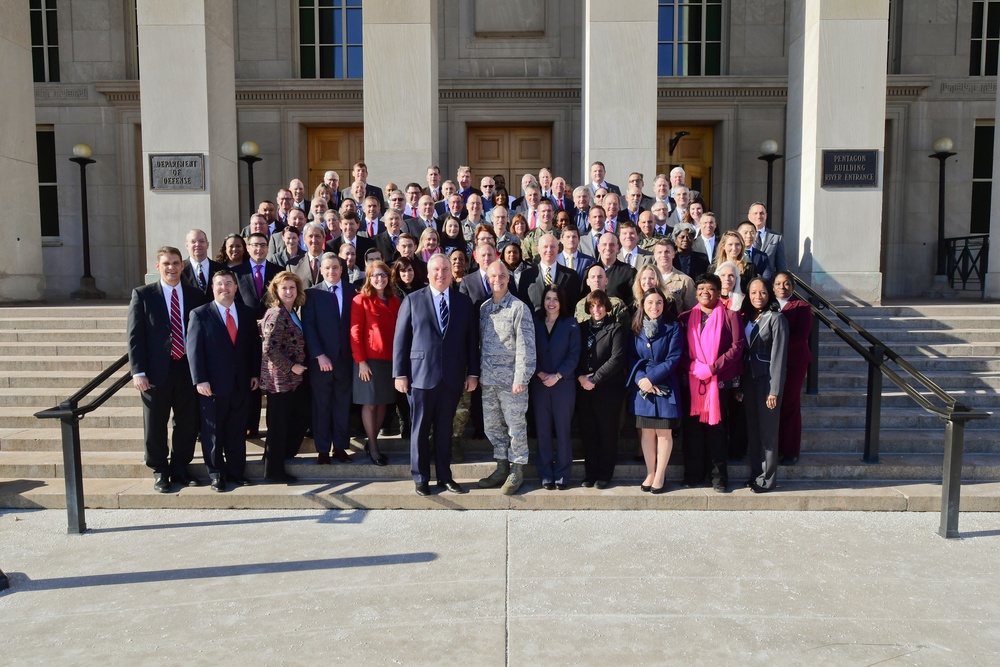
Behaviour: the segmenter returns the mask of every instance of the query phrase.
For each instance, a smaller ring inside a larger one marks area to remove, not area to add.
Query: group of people
[[[368,457],[375,466],[389,463],[378,442],[398,410],[403,431],[409,435],[411,469],[417,495],[429,495],[432,459],[438,488],[463,494],[450,469],[469,421],[490,440],[496,468],[477,485],[513,495],[523,484],[530,430],[538,439],[534,461],[544,489],[555,490],[571,486],[574,420],[584,447],[584,487],[606,488],[613,480],[623,411],[633,418],[647,472],[641,491],[662,494],[675,436],[682,437],[685,485],[728,490],[728,461],[747,454],[752,474],[746,485],[758,493],[774,489],[779,462],[793,464],[798,460],[801,436],[800,394],[809,360],[810,307],[795,297],[781,235],[767,228],[766,207],[756,201],[736,229],[718,234],[715,216],[686,184],[682,168],[655,177],[653,197],[643,193],[643,174],[631,173],[622,209],[620,188],[606,181],[603,163],[593,163],[588,183],[573,190],[546,169],[523,177],[520,198],[509,196],[501,176],[485,177],[473,188],[471,168],[459,167],[455,181],[442,181],[438,167],[428,168],[426,184],[370,186],[363,162],[353,166],[351,187],[341,190],[337,172],[327,172],[309,201],[298,178],[261,205],[241,233],[226,236],[212,261],[206,234],[194,228],[185,239],[186,254],[169,246],[157,251],[158,282],[135,289],[129,311],[129,350],[134,384],[143,397],[147,465],[152,469],[157,492],[200,483],[189,471],[198,434],[213,490],[245,484],[246,438],[258,436],[262,399],[266,398],[265,480],[294,482],[285,468],[311,429],[319,464],[349,461],[351,403],[359,407]],[[173,411],[172,447],[167,444],[167,423]]]

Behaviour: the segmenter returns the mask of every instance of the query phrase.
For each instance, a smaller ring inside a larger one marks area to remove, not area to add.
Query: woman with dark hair
[[[685,469],[684,483],[690,487],[701,485],[710,473],[714,491],[725,494],[728,483],[726,425],[723,420],[722,406],[728,402],[734,381],[742,373],[742,359],[745,342],[744,332],[737,313],[725,307],[720,301],[721,281],[717,275],[705,273],[696,278],[696,296],[698,305],[681,316],[681,324],[686,328],[686,347],[687,383],[690,393],[690,411],[685,420],[683,450]]]
[[[680,425],[680,389],[678,368],[684,348],[683,331],[676,321],[675,315],[662,291],[655,287],[645,291],[638,303],[638,308],[632,320],[633,341],[629,348],[629,364],[631,369],[627,383],[629,395],[627,401],[629,413],[635,416],[647,474],[641,486],[642,492],[663,493],[665,486],[665,475],[673,444],[672,431]]]
[[[626,330],[607,315],[612,305],[608,296],[603,290],[594,290],[587,295],[585,309],[590,318],[581,327],[581,351],[576,373],[579,386],[577,401],[581,437],[585,452],[585,472],[584,487],[607,488],[613,476],[616,461],[626,359]]]
[[[362,406],[361,411],[362,422],[368,439],[365,450],[372,462],[379,466],[387,466],[387,457],[378,450],[378,432],[385,418],[387,406],[396,402],[396,392],[392,375],[392,349],[396,319],[401,303],[389,287],[389,268],[383,261],[373,261],[366,267],[364,283],[352,302],[350,336],[352,353],[355,364],[353,388],[353,402]]]
[[[542,309],[535,317],[536,373],[531,382],[530,393],[534,414],[538,443],[538,456],[537,467],[543,488],[564,490],[568,487],[572,464],[571,424],[576,398],[574,372],[579,361],[581,341],[578,324],[570,314],[565,291],[561,285],[554,284],[544,287],[542,294]]]
[[[246,243],[244,238],[239,234],[233,233],[226,236],[216,256],[216,261],[228,268],[233,268],[242,264],[247,261],[248,255]]]
[[[795,280],[789,272],[781,271],[776,274],[773,285],[773,291],[781,312],[788,326],[788,344],[786,376],[781,396],[778,443],[783,465],[794,465],[800,456],[802,424],[801,409],[801,392],[809,364],[812,360],[809,342],[812,326],[812,314],[810,304],[794,296]]]
[[[462,222],[456,217],[449,215],[444,218],[441,222],[439,241],[439,247],[444,254],[450,255],[452,251],[457,249],[462,251],[468,255],[469,245],[465,239],[462,227]]]
[[[555,216],[554,227],[559,230],[558,234],[561,235],[561,231],[572,224],[572,218],[569,212],[565,210],[558,210]]]
[[[495,188],[492,198],[493,206],[496,207],[508,208],[510,203],[510,199],[506,188],[499,186]]]
[[[757,494],[774,489],[778,464],[778,434],[781,398],[785,380],[788,343],[788,328],[783,315],[777,310],[765,281],[761,278],[755,278],[749,283],[746,334],[747,341],[743,379],[741,386],[743,392],[748,436],[749,461],[751,473],[747,486]]]
[[[268,286],[266,299],[270,307],[265,313],[261,324],[262,342],[262,366],[260,374],[260,386],[267,399],[266,423],[267,429],[264,458],[265,480],[275,482],[292,482],[297,479],[285,471],[284,462],[287,455],[299,450],[309,422],[309,397],[304,395],[303,375],[307,371],[305,344],[301,320],[296,312],[306,300],[301,279],[289,270],[278,273]]]
[[[391,272],[391,285],[397,297],[401,299],[423,286],[416,281],[416,272],[412,261],[404,257],[400,257],[393,264]]]
[[[453,248],[448,254],[449,263],[452,270],[453,279],[455,284],[460,284],[467,273],[468,263],[468,258],[465,252],[458,248]]]
[[[521,247],[517,244],[511,243],[502,248],[501,253],[501,260],[510,271],[513,280],[519,281],[521,275],[528,265],[523,261]]]

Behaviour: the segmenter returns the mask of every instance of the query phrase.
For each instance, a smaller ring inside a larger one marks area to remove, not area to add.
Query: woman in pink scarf
[[[696,279],[696,296],[698,305],[680,317],[680,321],[686,328],[687,345],[685,353],[689,363],[687,387],[690,392],[690,407],[685,418],[683,450],[685,468],[684,481],[688,487],[700,486],[710,474],[715,492],[726,493],[728,484],[726,427],[724,423],[722,406],[726,404],[734,381],[742,372],[742,360],[745,338],[737,313],[728,309],[720,302],[721,284],[719,277],[712,274],[703,274]]]

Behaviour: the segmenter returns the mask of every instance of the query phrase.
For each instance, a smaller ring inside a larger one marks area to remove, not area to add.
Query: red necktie
[[[530,226],[532,230],[536,228],[536,211],[532,211],[531,215]]]
[[[226,317],[226,327],[232,342],[235,346],[237,337],[237,327],[236,323],[234,319],[230,313],[230,309],[226,307],[225,311]]]
[[[558,201],[558,205],[560,210],[564,210],[563,200],[561,197],[556,201]]]
[[[172,291],[170,310],[171,336],[171,355],[174,360],[178,360],[184,356],[185,350],[183,336],[183,330],[177,286]]]
[[[369,220],[368,223],[368,234],[369,238],[374,238],[375,234],[374,229],[374,224],[373,222]]]

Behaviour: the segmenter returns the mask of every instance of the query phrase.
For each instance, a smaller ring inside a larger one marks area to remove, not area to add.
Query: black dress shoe
[[[218,492],[222,492],[226,491],[226,486],[224,480],[220,477],[212,478],[211,485],[211,490]]]
[[[641,483],[640,488],[642,492],[650,492],[653,486],[649,485],[642,485]]]
[[[586,488],[591,488],[595,485],[594,481],[586,479],[582,481],[581,485]]]
[[[197,479],[185,473],[181,473],[170,476],[173,482],[187,487],[196,487],[201,485],[201,482]]]
[[[453,493],[460,494],[464,494],[465,490],[456,482],[452,480],[441,482],[437,482],[437,486],[446,490]]]
[[[228,479],[235,485],[238,486],[251,486],[253,483],[248,479],[244,477],[232,477]]]
[[[168,493],[171,491],[171,487],[169,477],[166,473],[154,473],[154,490],[160,493]]]
[[[341,449],[334,449],[332,455],[333,458],[342,463],[350,463],[352,460],[345,450]]]
[[[797,456],[784,456],[781,461],[781,465],[793,465],[797,463],[800,457]]]
[[[560,491],[564,491],[568,489],[568,485],[563,483],[557,483],[556,485],[556,489]]]
[[[381,454],[377,457],[372,454],[366,445],[365,449],[368,456],[374,465],[379,466],[385,466],[389,463],[387,457],[383,454]]]
[[[651,487],[650,491],[652,495],[657,495],[665,493],[666,489],[666,485],[664,484],[665,485],[658,488],[656,487]]]
[[[609,481],[599,480],[594,483],[594,488],[601,490],[605,489],[609,486]]]
[[[547,482],[542,485],[545,490],[552,491],[556,490],[556,484],[553,482]]]
[[[415,491],[418,496],[427,496],[431,495],[431,491],[427,482],[415,482]]]
[[[761,487],[755,483],[750,486],[751,491],[756,494],[767,493],[773,489],[769,488]]]

